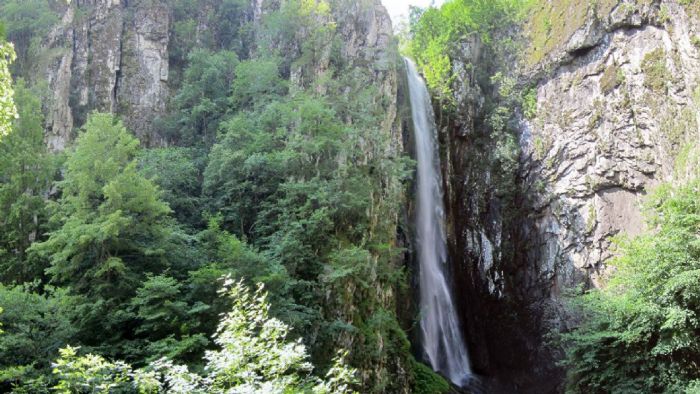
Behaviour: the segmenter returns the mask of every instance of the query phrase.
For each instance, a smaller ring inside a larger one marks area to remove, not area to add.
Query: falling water
[[[464,385],[471,378],[471,373],[467,350],[459,325],[450,289],[445,276],[447,251],[444,230],[444,206],[442,198],[442,182],[437,141],[437,132],[432,107],[426,86],[412,62],[406,58],[413,121],[415,130],[416,150],[418,171],[417,180],[417,208],[416,221],[417,241],[420,269],[420,286],[421,328],[423,349],[433,369],[442,373],[457,385]]]

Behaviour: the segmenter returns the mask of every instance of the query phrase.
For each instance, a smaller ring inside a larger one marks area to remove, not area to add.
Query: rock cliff
[[[683,175],[687,143],[698,141],[698,125],[700,46],[698,7],[693,2],[651,1],[539,2],[520,31],[507,33],[521,38],[525,49],[518,63],[508,63],[509,57],[500,58],[474,38],[465,40],[453,58],[453,87],[457,110],[441,119],[451,250],[455,280],[461,293],[463,317],[476,369],[488,375],[506,375],[512,391],[545,392],[557,390],[556,350],[547,350],[545,335],[553,327],[566,327],[571,318],[562,301],[567,290],[600,285],[606,274],[606,262],[612,255],[612,237],[619,235],[635,235],[645,230],[641,202],[646,192],[660,182],[674,180]],[[507,194],[493,158],[499,141],[488,135],[489,102],[494,96],[492,83],[479,79],[479,74],[491,75],[500,70],[513,77],[531,107],[525,111],[514,107],[520,149],[519,168],[514,179],[515,191]],[[524,364],[530,372],[520,374]]]
[[[475,371],[507,380],[505,391],[546,392],[557,390],[561,371],[555,367],[556,351],[545,346],[545,335],[551,327],[566,326],[570,318],[562,303],[564,292],[579,285],[597,286],[605,276],[613,235],[634,235],[644,230],[640,202],[647,190],[659,182],[677,179],[683,174],[687,143],[698,139],[698,111],[700,104],[700,8],[694,2],[666,0],[601,0],[596,2],[540,1],[520,30],[503,33],[523,41],[523,56],[516,62],[511,55],[499,52],[497,42],[487,45],[474,35],[459,43],[453,55],[452,108],[434,102],[439,124],[452,274]],[[116,112],[147,146],[163,146],[170,142],[156,131],[154,120],[167,113],[171,93],[177,89],[186,52],[173,37],[178,18],[168,0],[78,0],[56,6],[61,19],[42,44],[49,57],[45,71],[52,97],[46,104],[47,142],[54,151],[65,150],[90,110]],[[291,85],[302,88],[326,77],[332,63],[359,83],[375,86],[379,94],[373,104],[384,116],[378,132],[364,142],[362,160],[378,156],[395,157],[412,148],[402,84],[403,73],[387,12],[378,0],[334,0],[324,22],[332,30],[314,54],[311,70],[294,66],[306,33],[300,30],[292,46],[278,48],[285,56]],[[501,158],[503,136],[492,133],[491,116],[503,101],[491,76],[501,71],[532,101],[527,111],[511,105],[520,155],[512,172]],[[372,217],[377,233],[401,229],[396,244],[407,247],[406,261],[411,259],[410,202],[402,214],[397,205],[404,201],[403,188],[395,174],[387,174],[383,194],[372,197],[377,206],[395,205],[389,218]],[[364,382],[382,382],[396,391],[407,392],[410,384],[407,360],[385,353],[361,370]],[[416,316],[396,286],[371,278],[371,310],[404,310],[407,323]],[[197,43],[209,47],[218,27],[211,18],[217,13],[216,0],[201,1],[193,32]],[[344,290],[343,301],[323,313],[351,323],[367,295],[350,286]],[[251,0],[240,24],[261,22],[267,12],[280,6],[280,1]],[[255,54],[257,39],[250,35],[234,43],[241,59]],[[349,334],[339,340],[349,347],[360,339]],[[396,340],[377,333],[380,345]],[[323,83],[313,86],[325,95]]]
[[[537,115],[523,123],[522,143],[527,183],[536,186],[530,194],[538,216],[535,220],[540,254],[538,270],[551,282],[552,296],[558,296],[564,288],[583,282],[596,286],[605,272],[605,261],[610,257],[611,237],[620,234],[635,235],[644,230],[640,201],[648,189],[661,181],[673,181],[676,160],[688,142],[697,140],[699,50],[697,46],[698,21],[693,9],[671,1],[634,2],[621,2],[613,7],[608,15],[598,16],[590,13],[565,45],[565,53],[550,64],[552,71],[537,81]]]
[[[168,51],[170,15],[165,1],[78,0],[69,5],[63,5],[61,22],[53,30],[44,45],[47,51],[55,54],[47,70],[47,79],[53,95],[47,111],[47,140],[52,150],[63,150],[72,137],[73,128],[82,125],[88,112],[94,110],[118,113],[123,116],[126,123],[147,144],[158,144],[162,142],[160,137],[150,133],[152,119],[164,113],[169,92],[168,85]]]

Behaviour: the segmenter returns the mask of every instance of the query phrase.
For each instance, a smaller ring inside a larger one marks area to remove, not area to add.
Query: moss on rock
[[[658,48],[646,54],[642,62],[641,67],[645,77],[644,82],[645,87],[659,94],[665,94],[667,91],[667,82],[671,79],[671,75],[666,65],[666,51],[662,48]]]

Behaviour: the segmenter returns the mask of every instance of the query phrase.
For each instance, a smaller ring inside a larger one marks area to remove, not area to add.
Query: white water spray
[[[467,383],[472,375],[465,342],[459,324],[450,289],[445,275],[447,255],[446,240],[444,230],[444,209],[441,174],[437,140],[437,132],[431,102],[425,83],[410,60],[406,59],[413,121],[415,132],[417,163],[417,201],[416,222],[417,244],[420,272],[420,294],[422,346],[425,354],[433,369],[443,374],[456,384],[461,386]]]

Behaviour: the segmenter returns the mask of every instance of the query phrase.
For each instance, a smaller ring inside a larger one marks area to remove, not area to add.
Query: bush
[[[415,360],[412,361],[414,381],[413,394],[443,394],[450,391],[450,384],[441,376],[436,373],[429,367]]]

